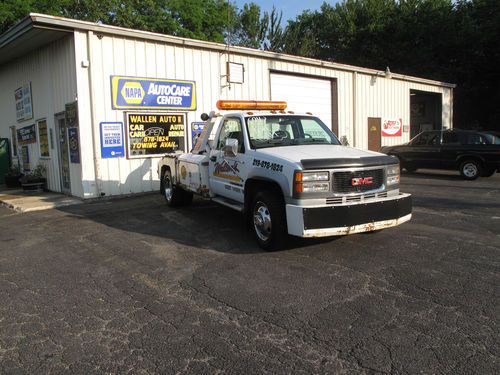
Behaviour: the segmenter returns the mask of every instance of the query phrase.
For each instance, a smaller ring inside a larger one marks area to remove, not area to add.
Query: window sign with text
[[[37,123],[38,127],[39,140],[40,154],[41,157],[48,157],[50,156],[49,151],[49,144],[48,131],[47,122],[44,118],[43,120],[39,120]]]
[[[36,143],[37,139],[36,138],[36,131],[35,124],[27,126],[17,129],[17,133],[18,143],[21,145]]]
[[[127,113],[127,158],[139,158],[159,156],[179,150],[185,151],[185,114],[175,113],[164,113],[160,114],[144,113]]]
[[[123,122],[101,122],[100,125],[101,147],[101,158],[112,158],[123,157],[125,153],[123,131]]]
[[[14,97],[15,95],[16,114],[16,118],[18,122],[20,122],[34,118],[33,117],[32,97],[31,88],[31,83],[28,83],[15,90]]]

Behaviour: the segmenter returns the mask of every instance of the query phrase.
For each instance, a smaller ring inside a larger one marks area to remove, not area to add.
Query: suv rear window
[[[489,144],[485,137],[484,138],[481,134],[475,133],[469,133],[465,134],[465,144],[468,145],[480,145]]]

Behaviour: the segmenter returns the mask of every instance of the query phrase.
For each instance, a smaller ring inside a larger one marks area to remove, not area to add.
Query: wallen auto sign
[[[390,137],[393,136],[401,136],[402,134],[402,119],[392,119],[384,118],[382,124],[382,136]]]

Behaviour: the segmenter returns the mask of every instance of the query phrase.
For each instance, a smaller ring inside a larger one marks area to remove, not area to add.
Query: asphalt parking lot
[[[0,374],[74,373],[79,374],[157,374],[183,373],[274,374],[316,373],[377,374],[500,374],[500,174],[475,181],[463,181],[454,173],[419,173],[402,177],[402,191],[413,193],[414,215],[411,223],[372,234],[363,234],[318,241],[295,240],[290,249],[272,253],[261,252],[239,214],[209,202],[197,200],[189,209],[167,209],[160,194],[98,202],[20,215],[0,206]]]

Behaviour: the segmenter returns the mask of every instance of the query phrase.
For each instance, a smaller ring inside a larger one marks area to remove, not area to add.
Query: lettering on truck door
[[[229,117],[224,119],[214,142],[214,147],[211,151],[209,172],[210,184],[212,190],[215,194],[232,199],[239,202],[244,202],[244,183],[248,165],[245,150],[243,127],[242,120],[236,117]],[[224,149],[227,139],[236,139],[238,142],[237,154],[233,156],[225,154]]]

